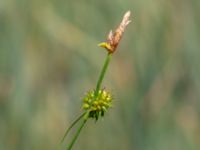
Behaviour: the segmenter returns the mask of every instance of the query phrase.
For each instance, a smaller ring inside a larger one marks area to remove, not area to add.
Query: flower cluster
[[[109,33],[107,37],[107,41],[99,44],[99,46],[104,47],[102,48],[108,49],[106,50],[110,53],[114,53],[120,41],[125,30],[127,26],[131,21],[129,20],[131,12],[129,11],[127,11],[124,16],[120,24],[117,29],[116,29],[114,33],[113,34],[112,29]]]
[[[89,112],[89,117],[98,120],[98,119],[101,115],[102,118],[109,107],[110,108],[112,106],[112,102],[113,98],[111,94],[104,89],[101,90],[100,89],[96,95],[95,96],[95,91],[93,90],[87,92],[85,97],[83,99],[83,104],[82,108],[87,111]]]

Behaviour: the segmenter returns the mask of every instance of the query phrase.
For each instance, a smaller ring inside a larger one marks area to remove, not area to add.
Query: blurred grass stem
[[[84,119],[82,123],[78,129],[76,133],[71,142],[67,148],[67,150],[71,150],[79,135],[82,129],[87,121],[87,119]]]
[[[73,127],[77,122],[78,124],[78,122],[85,114],[85,112],[79,116],[67,129],[62,139],[61,140],[60,144],[62,144],[64,140],[68,134],[69,132]]]

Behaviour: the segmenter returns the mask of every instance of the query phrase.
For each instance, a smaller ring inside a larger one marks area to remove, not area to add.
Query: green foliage
[[[94,88],[94,83],[101,67],[101,63],[105,56],[102,49],[98,49],[96,44],[104,40],[109,30],[119,23],[124,12],[129,8],[132,13],[132,21],[119,46],[118,51],[113,58],[104,81],[116,98],[113,109],[104,117],[104,121],[96,124],[90,123],[82,133],[74,148],[76,150],[166,150],[170,149],[177,150],[200,150],[199,137],[200,125],[200,65],[199,61],[200,55],[200,21],[199,17],[200,11],[200,0],[156,0],[152,1],[142,0],[104,0],[100,1],[72,0],[0,0],[0,150],[54,150],[63,134],[63,129],[69,126],[74,117],[78,115],[78,109],[81,113],[81,95],[87,89]]]

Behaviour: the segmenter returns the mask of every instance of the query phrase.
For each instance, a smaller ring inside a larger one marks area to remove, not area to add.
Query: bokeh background
[[[106,50],[96,47],[98,43],[104,41],[109,30],[117,27],[123,15],[127,10],[131,10],[132,14],[131,18],[132,22],[128,27],[119,47],[112,60],[105,78],[103,85],[114,94],[115,99],[113,108],[109,111],[104,119],[97,122],[89,121],[83,130],[74,148],[76,150],[196,150],[200,150],[200,0],[104,0],[100,1],[90,0],[0,0],[0,150],[52,150],[56,148],[65,130],[76,117],[81,114],[81,98],[87,90],[94,88],[106,54]],[[73,130],[65,142],[68,143],[74,132]]]

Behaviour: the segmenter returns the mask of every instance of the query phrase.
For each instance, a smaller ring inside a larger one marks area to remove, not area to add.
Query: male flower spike
[[[131,12],[129,11],[127,11],[124,16],[120,24],[117,29],[116,29],[114,33],[113,34],[112,29],[109,33],[107,37],[107,41],[105,42],[100,43],[99,46],[104,48],[107,49],[108,52],[110,53],[114,53],[120,41],[125,30],[127,26],[131,21],[129,20]]]

